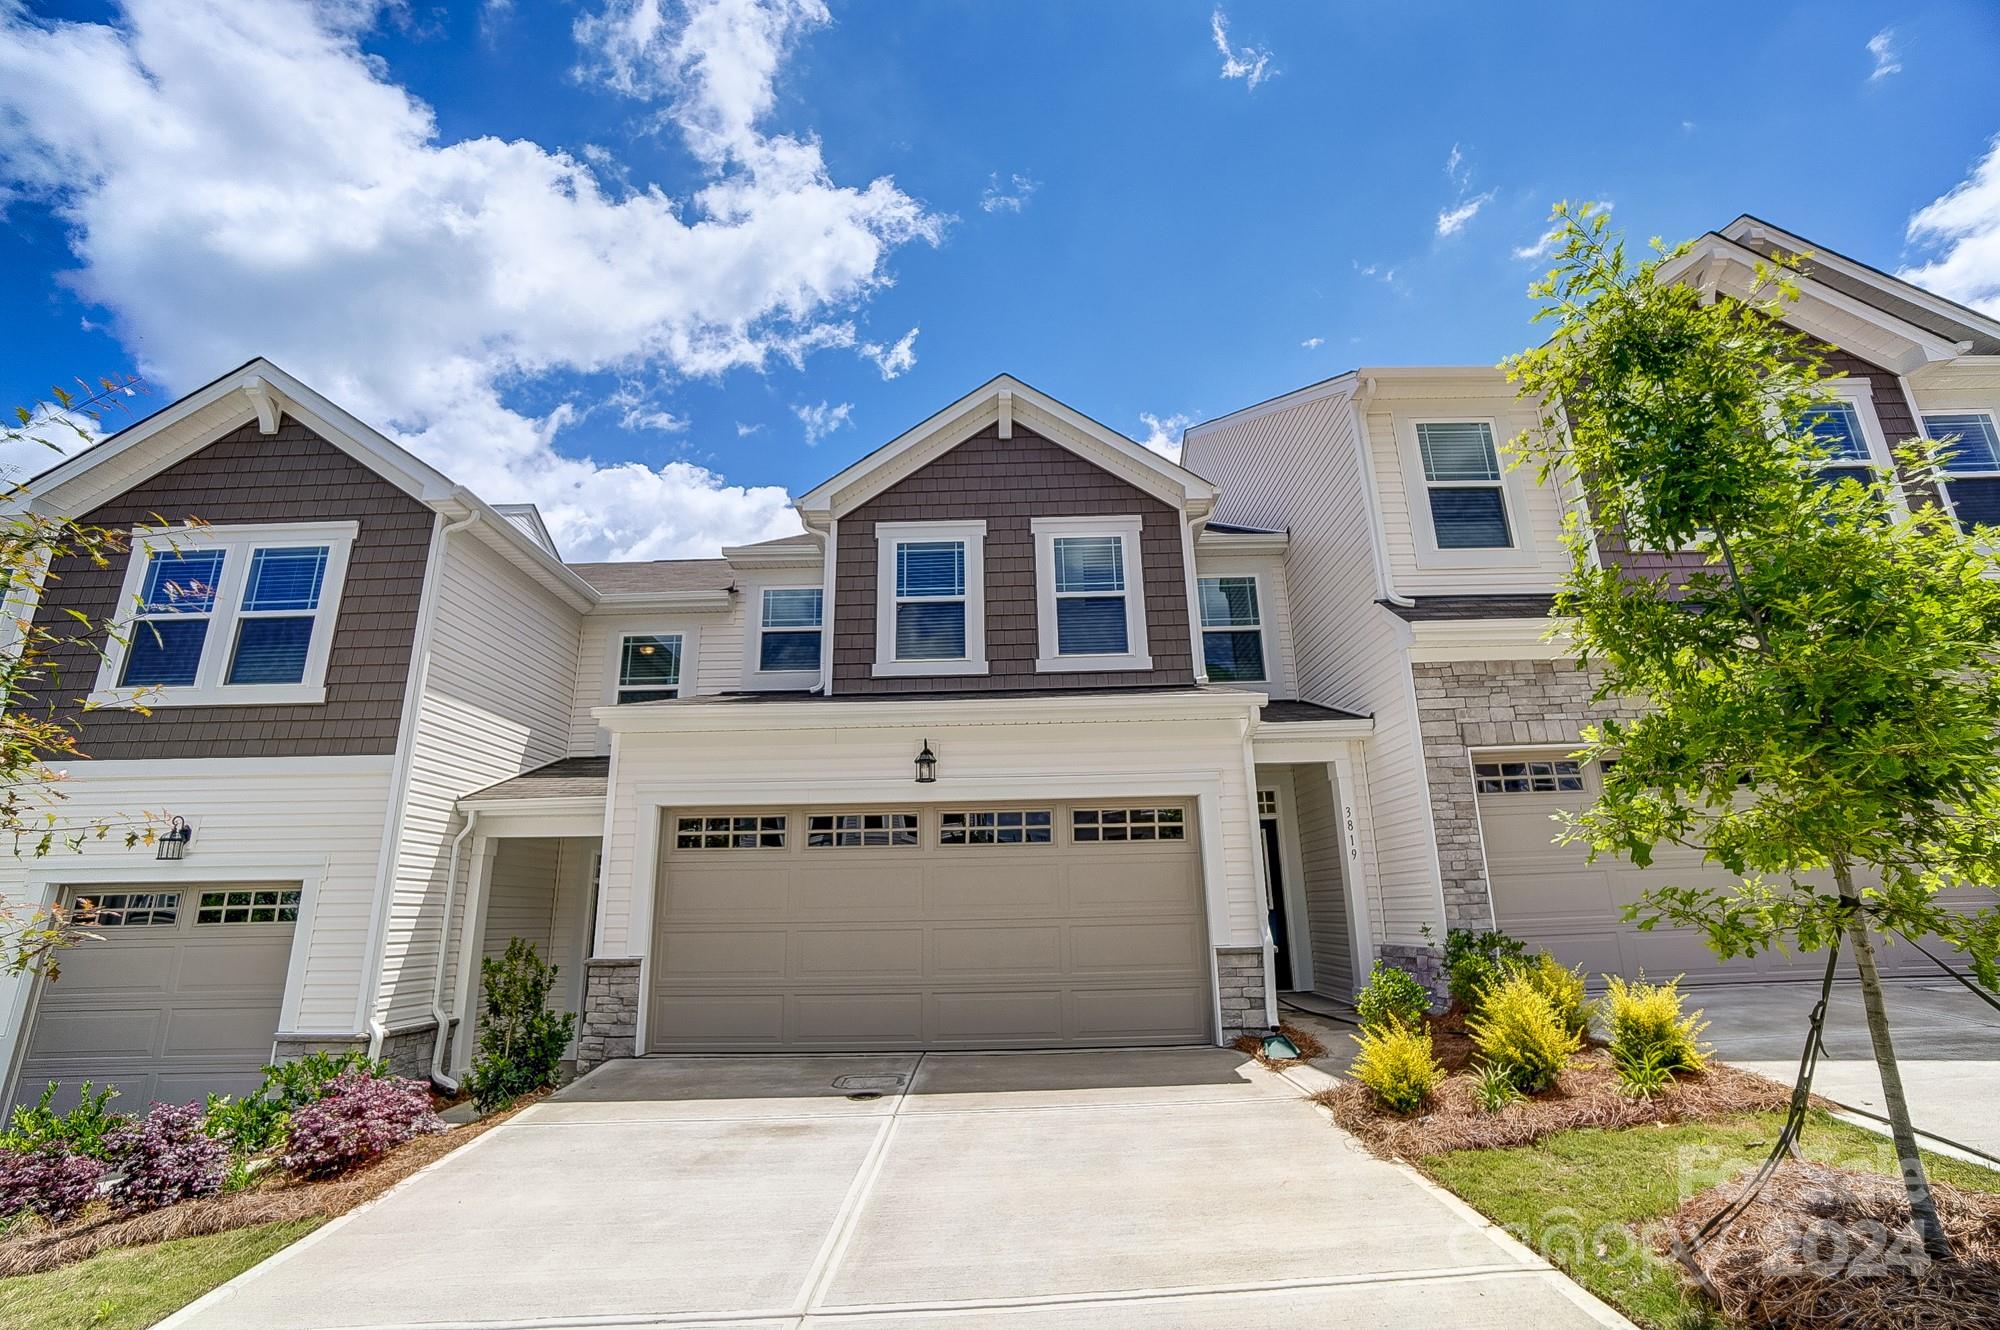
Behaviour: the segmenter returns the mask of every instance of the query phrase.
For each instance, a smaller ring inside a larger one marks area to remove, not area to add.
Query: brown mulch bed
[[[442,1133],[418,1137],[344,1176],[322,1181],[305,1181],[281,1174],[237,1192],[184,1202],[136,1216],[119,1218],[101,1206],[62,1227],[50,1227],[29,1218],[19,1222],[0,1239],[0,1278],[37,1273],[81,1261],[108,1250],[215,1234],[247,1227],[312,1218],[330,1219],[372,1200],[421,1169],[465,1145],[545,1096],[525,1096],[512,1107]]]
[[[1264,1053],[1262,1039],[1255,1035],[1245,1034],[1234,1041],[1233,1048],[1250,1056],[1260,1064],[1272,1070],[1282,1070],[1306,1065],[1310,1062],[1328,1056],[1328,1050],[1323,1042],[1310,1031],[1289,1023],[1280,1023],[1276,1031],[1288,1038],[1298,1050],[1300,1056],[1295,1058],[1273,1059]]]
[[[1494,1113],[1485,1112],[1474,1099],[1470,1074],[1453,1074],[1445,1080],[1428,1112],[1406,1118],[1382,1110],[1359,1082],[1349,1079],[1312,1097],[1331,1111],[1337,1123],[1378,1154],[1412,1159],[1453,1150],[1517,1147],[1565,1130],[1584,1127],[1613,1128],[1709,1119],[1734,1114],[1784,1109],[1790,1102],[1790,1088],[1717,1062],[1701,1074],[1681,1077],[1673,1086],[1649,1099],[1635,1100],[1622,1094],[1607,1051],[1596,1045],[1587,1047],[1549,1090]],[[1443,1038],[1433,1029],[1439,1060],[1451,1067]]]
[[[1902,1179],[1789,1159],[1779,1168],[1744,1213],[1716,1234],[1694,1259],[1728,1317],[1752,1330],[1926,1330],[1947,1326],[1962,1330],[2000,1330],[2000,1196],[1969,1192],[1933,1180],[1932,1186],[1955,1257],[1949,1263],[1929,1260],[1911,1224]],[[1655,1236],[1660,1249],[1670,1255],[1673,1234],[1689,1240],[1701,1225],[1738,1197],[1748,1181],[1708,1190],[1686,1202]]]

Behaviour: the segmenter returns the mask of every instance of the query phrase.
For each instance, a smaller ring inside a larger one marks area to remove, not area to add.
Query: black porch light
[[[914,760],[916,772],[915,779],[917,783],[927,784],[936,782],[937,759],[930,747],[926,738],[919,753]]]
[[[169,826],[156,840],[156,860],[181,860],[184,856],[185,849],[192,837],[192,829],[182,817],[176,815],[170,819]]]

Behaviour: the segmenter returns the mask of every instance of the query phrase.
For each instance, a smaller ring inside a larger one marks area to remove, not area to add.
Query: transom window
[[[278,923],[297,921],[301,892],[297,889],[247,889],[220,891],[204,891],[199,894],[196,921],[200,925]]]
[[[1875,477],[1875,463],[1867,442],[1858,408],[1849,401],[1835,401],[1816,405],[1802,414],[1798,426],[1814,438],[1825,451],[1826,457],[1819,467],[1818,474],[1823,483],[1832,484],[1844,479],[1852,479],[1865,484]]]
[[[1257,796],[1257,805],[1260,818],[1275,818],[1278,814],[1278,805],[1277,794],[1275,790],[1259,790]]]
[[[918,845],[918,816],[915,812],[851,813],[808,814],[808,848],[829,848],[913,846]]]
[[[909,541],[896,546],[896,658],[900,660],[959,660],[966,656],[966,554],[964,541]]]
[[[171,926],[177,924],[181,895],[177,892],[112,892],[80,896],[74,900],[73,912],[77,922],[86,929],[99,929],[127,927]]]
[[[1058,654],[1066,655],[1123,655],[1129,650],[1123,541],[1115,535],[1057,537],[1053,539]]]
[[[940,818],[939,841],[941,845],[1005,845],[1048,844],[1052,843],[1052,811],[1045,809],[977,810],[943,812]]]
[[[1995,417],[1989,412],[1926,413],[1923,418],[1927,437],[1940,442],[1939,455],[1945,474],[1943,487],[1952,511],[1963,529],[1969,531],[1978,526],[2000,525],[2000,430],[1996,430]]]
[[[1415,427],[1437,549],[1511,548],[1513,544],[1504,495],[1503,478],[1491,425],[1485,421],[1417,423]]]
[[[150,705],[223,705],[236,703],[320,701],[349,547],[358,528],[352,523],[195,528],[135,533],[124,595],[131,611],[126,630],[107,649],[93,702]]]
[[[616,702],[621,705],[672,699],[679,697],[684,638],[679,634],[631,634],[623,637],[619,657],[619,669]]]
[[[731,850],[780,849],[786,847],[787,817],[782,814],[723,814],[719,815],[685,816],[677,818],[675,845],[677,849]]]
[[[1253,576],[1199,578],[1199,594],[1205,664],[1209,680],[1220,682],[1261,682],[1267,679],[1257,582]]]
[[[1565,759],[1476,762],[1474,767],[1477,793],[1486,794],[1517,794],[1580,791],[1584,788],[1581,770],[1577,762]]]
[[[823,590],[816,588],[767,588],[762,593],[758,670],[765,672],[798,672],[817,671],[820,667],[823,606]]]
[[[1081,843],[1156,841],[1179,841],[1185,839],[1184,809],[1177,808],[1141,807],[1129,808],[1080,808],[1072,810],[1072,839]]]

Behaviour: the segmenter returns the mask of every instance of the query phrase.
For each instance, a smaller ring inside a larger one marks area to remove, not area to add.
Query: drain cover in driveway
[[[833,1088],[848,1093],[882,1093],[901,1089],[905,1078],[900,1074],[882,1075],[842,1075],[832,1082]]]

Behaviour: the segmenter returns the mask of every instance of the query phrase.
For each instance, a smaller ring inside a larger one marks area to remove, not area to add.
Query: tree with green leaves
[[[1827,471],[1814,413],[1833,396],[1818,345],[1783,322],[1797,289],[1787,262],[1763,266],[1747,299],[1714,298],[1660,276],[1674,249],[1634,263],[1601,212],[1558,208],[1559,260],[1531,292],[1554,337],[1505,363],[1539,423],[1514,443],[1516,457],[1585,500],[1566,522],[1571,567],[1554,605],[1577,663],[1592,672],[1600,701],[1637,700],[1638,717],[1587,726],[1580,756],[1607,762],[1600,798],[1565,820],[1559,839],[1645,866],[1660,843],[1691,848],[1738,880],[1728,890],[1670,884],[1649,890],[1626,914],[1644,929],[1661,924],[1698,929],[1722,959],[1775,949],[1821,951],[1844,937],[1851,951],[1914,1221],[1931,1255],[1950,1256],[1909,1120],[1876,963],[1877,939],[1935,937],[1961,953],[1987,989],[1995,983],[2000,920],[1989,893],[2000,880],[2000,584],[1992,529],[1968,535],[1936,502],[1941,442],[1913,440],[1896,449],[1898,476],[1864,481]],[[1629,548],[1688,553],[1694,571],[1650,578],[1598,557],[1599,533],[1616,533]],[[1955,909],[1940,893],[1972,887],[1979,909]]]
[[[123,534],[32,509],[25,480],[0,474],[0,585],[7,593],[5,620],[0,622],[0,790],[0,839],[9,840],[17,857],[43,857],[59,849],[78,850],[88,841],[120,838],[129,846],[152,841],[156,820],[149,816],[72,816],[65,811],[60,764],[80,757],[74,716],[35,700],[51,687],[63,687],[58,661],[79,644],[98,654],[117,626],[73,611],[61,622],[40,622],[34,613],[35,597],[62,564],[79,560],[102,568],[126,548]],[[51,402],[15,409],[13,423],[0,426],[0,445],[48,451],[51,461],[92,438],[105,411],[120,409],[137,388],[136,381],[105,379],[74,394],[54,388]],[[56,974],[61,950],[83,939],[88,922],[57,904],[36,908],[0,895],[0,970]]]

